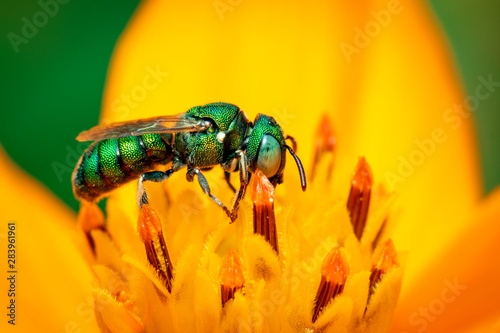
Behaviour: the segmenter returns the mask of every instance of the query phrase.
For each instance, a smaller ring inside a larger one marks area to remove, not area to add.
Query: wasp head
[[[294,158],[300,173],[302,189],[305,191],[306,187],[306,182],[305,173],[301,161],[295,153],[293,149],[286,144],[286,139],[280,125],[276,122],[274,118],[263,114],[258,114],[255,120],[253,128],[248,139],[247,147],[246,151],[247,163],[249,170],[254,173],[256,169],[260,169],[271,182],[275,186],[283,181],[283,174],[286,162],[286,151],[288,150]]]

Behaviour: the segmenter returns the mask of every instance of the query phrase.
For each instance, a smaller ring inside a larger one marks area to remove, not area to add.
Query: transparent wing
[[[109,124],[96,126],[79,134],[76,139],[79,141],[94,141],[132,136],[136,136],[152,133],[196,132],[206,130],[210,125],[210,121],[195,119],[187,119],[182,117],[183,114],[179,114],[175,115],[171,115],[147,118],[131,121],[120,122]]]

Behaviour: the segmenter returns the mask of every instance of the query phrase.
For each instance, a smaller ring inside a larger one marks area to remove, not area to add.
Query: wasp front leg
[[[249,174],[247,169],[246,160],[246,155],[241,149],[236,152],[236,158],[238,159],[240,178],[240,187],[234,198],[230,216],[232,222],[236,221],[240,201],[245,195],[246,191],[249,181]]]
[[[208,195],[218,206],[222,208],[227,215],[231,218],[231,212],[221,201],[221,200],[214,196],[211,192],[208,182],[203,174],[200,169],[196,168],[192,168],[194,169],[189,169],[186,175],[186,179],[190,182],[193,182],[195,176],[197,176],[198,181],[204,193]]]

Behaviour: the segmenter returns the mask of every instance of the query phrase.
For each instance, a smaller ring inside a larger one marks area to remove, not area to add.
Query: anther
[[[100,230],[106,232],[105,225],[105,220],[104,215],[99,207],[95,203],[91,203],[83,202],[80,208],[77,219],[77,223],[80,228],[85,234],[90,247],[94,253],[95,251],[95,244],[93,239],[91,235],[91,230]]]
[[[112,293],[116,300],[122,304],[129,312],[133,312],[136,310],[135,307],[135,302],[131,297],[129,293],[127,292],[123,286],[118,286]]]
[[[226,303],[226,302],[234,298],[235,291],[241,290],[245,282],[242,269],[243,269],[242,263],[240,258],[235,250],[231,249],[226,255],[223,259],[219,273],[221,282],[221,302],[223,307]]]
[[[333,168],[335,158],[336,138],[329,118],[327,114],[323,114],[322,118],[319,124],[316,132],[316,136],[317,140],[313,159],[311,176],[311,180],[314,178],[317,166],[326,153],[331,153],[331,160],[328,166],[327,173],[327,179],[329,180],[331,176]]]
[[[156,270],[158,274],[163,280],[165,285],[169,292],[171,293],[173,273],[172,265],[162,231],[162,227],[160,219],[154,211],[150,209],[148,204],[143,204],[140,211],[137,230],[145,246],[147,257],[149,262]]]
[[[371,249],[372,247],[372,252],[374,251],[379,243],[386,228],[386,226],[388,222],[388,217],[386,217],[383,221],[381,226],[380,226],[379,230],[376,235],[372,243]]]
[[[348,264],[346,256],[343,249],[336,247],[330,251],[330,252],[323,261],[321,272],[321,281],[316,296],[312,319],[312,323],[316,322],[319,315],[328,304],[332,300],[343,291],[346,280],[350,272],[349,264]]]
[[[263,173],[259,170],[257,170],[254,175],[253,192],[253,219],[254,233],[262,235],[271,246],[273,247],[277,254],[279,254],[279,249],[278,245],[276,224],[274,210],[274,206],[275,192],[274,187]]]
[[[375,260],[372,267],[371,272],[370,279],[369,294],[368,299],[370,299],[376,288],[386,273],[387,274],[391,269],[399,267],[399,262],[397,252],[391,239],[389,239],[383,244],[379,246],[375,252]]]
[[[349,196],[347,203],[347,208],[349,212],[354,233],[359,240],[361,239],[368,215],[371,194],[371,190],[373,183],[373,177],[371,169],[364,157],[361,157],[353,174]]]

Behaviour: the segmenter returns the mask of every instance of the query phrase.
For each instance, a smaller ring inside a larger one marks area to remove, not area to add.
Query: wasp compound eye
[[[279,142],[275,138],[270,135],[264,135],[261,142],[258,154],[257,161],[257,168],[262,171],[267,178],[269,178],[275,175],[279,169],[281,160],[281,148]]]

